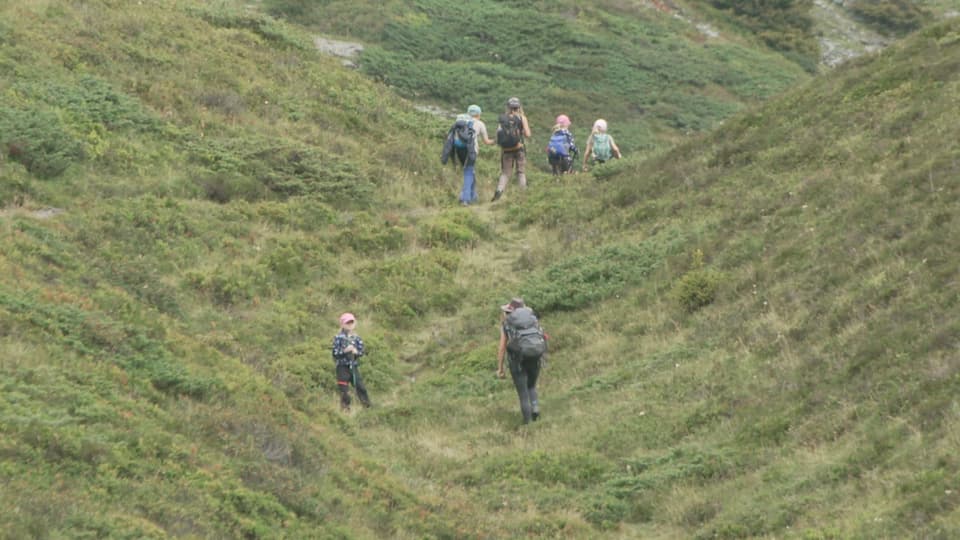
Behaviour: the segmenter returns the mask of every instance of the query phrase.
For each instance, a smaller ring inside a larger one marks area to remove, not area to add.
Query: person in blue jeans
[[[463,177],[463,185],[459,199],[463,207],[478,202],[478,196],[476,190],[476,160],[464,162]],[[485,144],[490,145],[496,143],[489,138],[488,132],[485,124],[480,118],[482,111],[478,105],[473,104],[468,107],[467,112],[471,119],[475,135],[473,143],[474,145],[475,155],[479,157],[479,146],[481,141]]]
[[[364,407],[370,407],[371,403],[359,371],[359,358],[365,354],[363,341],[355,331],[356,319],[352,313],[343,313],[339,319],[341,330],[333,339],[332,348],[332,354],[336,367],[336,375],[340,396],[341,409],[345,412],[349,412],[351,403],[350,391],[349,387],[352,382],[354,386],[358,397]]]

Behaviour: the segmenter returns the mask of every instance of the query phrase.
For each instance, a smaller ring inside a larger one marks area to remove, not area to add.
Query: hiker
[[[540,414],[536,385],[540,370],[542,357],[546,352],[546,338],[532,309],[526,306],[522,298],[513,298],[509,303],[501,306],[501,327],[500,340],[497,353],[498,365],[497,374],[499,378],[505,378],[504,355],[508,356],[510,373],[518,394],[524,424],[539,420]]]
[[[598,119],[594,124],[585,151],[582,169],[586,173],[588,159],[592,159],[595,164],[602,164],[613,157],[621,158],[621,154],[619,149],[612,137],[607,132],[607,122],[603,119]]]
[[[467,164],[473,165],[476,158],[476,148],[474,143],[475,135],[472,119],[469,114],[460,114],[456,118],[454,123],[447,132],[441,154],[441,163],[445,165],[451,157],[455,157],[454,166],[459,162],[460,166],[466,169]]]
[[[336,365],[336,376],[339,389],[341,410],[349,413],[351,402],[349,386],[352,383],[357,393],[358,398],[364,407],[370,407],[371,403],[359,371],[359,358],[365,354],[364,345],[360,336],[355,331],[356,319],[352,313],[344,313],[339,317],[340,331],[334,338],[332,345],[332,355]]]
[[[485,124],[480,118],[482,111],[480,106],[473,104],[468,107],[467,112],[471,119],[471,124],[474,134],[473,140],[474,150],[474,161],[469,163],[465,164],[463,172],[463,185],[459,200],[463,206],[467,206],[478,201],[476,189],[475,160],[479,153],[479,146],[482,141],[485,145],[490,145],[496,142],[489,138],[487,129]]]
[[[491,201],[497,201],[501,196],[515,168],[521,188],[526,189],[525,160],[525,149],[524,144],[525,138],[530,137],[531,133],[528,121],[523,111],[519,98],[511,97],[507,103],[506,113],[499,115],[499,123],[497,131],[497,143],[501,148],[501,172],[496,190]]]
[[[548,161],[550,165],[554,176],[573,172],[573,164],[578,154],[573,135],[569,130],[571,122],[567,115],[562,114],[557,116],[550,140],[547,147]]]

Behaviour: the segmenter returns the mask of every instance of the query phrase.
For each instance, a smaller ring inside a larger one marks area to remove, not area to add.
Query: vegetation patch
[[[581,255],[567,258],[530,278],[521,289],[524,298],[542,312],[580,309],[623,293],[628,288],[640,285],[647,276],[663,262],[663,258],[669,253],[675,244],[683,242],[679,236],[665,234],[636,244],[609,244]]]

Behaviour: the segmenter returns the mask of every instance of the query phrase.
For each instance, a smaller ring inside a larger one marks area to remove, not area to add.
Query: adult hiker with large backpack
[[[485,123],[480,118],[482,111],[480,106],[473,104],[468,107],[467,113],[471,119],[470,124],[473,130],[474,135],[473,140],[473,149],[474,161],[465,163],[463,170],[463,184],[459,199],[460,203],[465,206],[478,202],[478,198],[476,187],[475,161],[479,154],[479,146],[481,142],[488,145],[494,144],[494,140],[490,139]]]
[[[499,115],[496,141],[501,148],[501,172],[496,190],[491,201],[496,201],[501,197],[512,174],[516,170],[519,184],[522,188],[526,189],[525,162],[525,139],[531,136],[531,132],[528,121],[523,111],[519,98],[511,97],[507,102],[506,113]]]
[[[501,306],[501,335],[497,353],[498,365],[497,375],[501,378],[505,378],[504,357],[508,356],[510,372],[520,401],[521,412],[524,424],[540,419],[540,410],[536,385],[539,375],[543,357],[547,349],[546,337],[533,310],[525,305],[522,298],[513,298],[509,303]]]
[[[350,313],[344,313],[339,317],[340,331],[333,339],[332,348],[332,355],[335,363],[337,384],[340,392],[340,402],[341,408],[345,413],[350,411],[351,400],[349,387],[352,383],[359,399],[364,407],[371,407],[371,402],[359,371],[359,358],[365,355],[365,348],[362,340],[355,330],[356,326],[356,317]]]
[[[550,140],[547,147],[548,161],[551,167],[554,176],[573,172],[573,164],[578,154],[573,135],[569,130],[571,122],[567,115],[562,114],[557,116]]]
[[[593,163],[597,164],[601,164],[613,158],[621,159],[621,153],[612,136],[607,133],[607,122],[603,119],[599,119],[594,123],[592,131],[586,146],[582,168],[585,173],[588,169],[587,164],[588,159],[592,159]]]
[[[452,157],[455,158],[454,165],[458,162],[462,167],[466,168],[467,164],[473,165],[476,159],[475,132],[473,121],[471,117],[467,114],[460,114],[456,118],[453,124],[449,129],[445,138],[443,148],[441,154],[441,163],[445,165]]]

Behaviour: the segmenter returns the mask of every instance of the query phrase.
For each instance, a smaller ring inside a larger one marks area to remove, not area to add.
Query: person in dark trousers
[[[358,398],[364,407],[370,407],[371,403],[359,370],[359,358],[365,354],[364,345],[360,336],[355,331],[356,319],[352,313],[343,313],[339,319],[341,331],[334,337],[332,345],[332,355],[336,365],[336,375],[340,396],[341,409],[346,412],[350,411],[351,400],[349,387],[352,382]]]
[[[569,130],[571,122],[567,115],[563,114],[557,116],[547,148],[548,162],[551,166],[552,174],[556,176],[573,172],[575,159],[577,159],[578,153],[573,134]]]
[[[545,342],[538,322],[530,309],[525,306],[523,299],[514,297],[509,303],[501,306],[502,313],[501,317],[500,340],[497,353],[498,365],[497,374],[499,378],[505,378],[504,360],[508,356],[510,372],[520,401],[520,407],[524,424],[540,419],[540,410],[536,386],[540,371],[542,357],[545,351]],[[511,342],[522,330],[512,326],[514,318],[510,316],[516,312],[520,315],[525,315],[528,321],[532,317],[533,329],[539,336],[544,347],[534,354],[526,354],[509,346]]]

